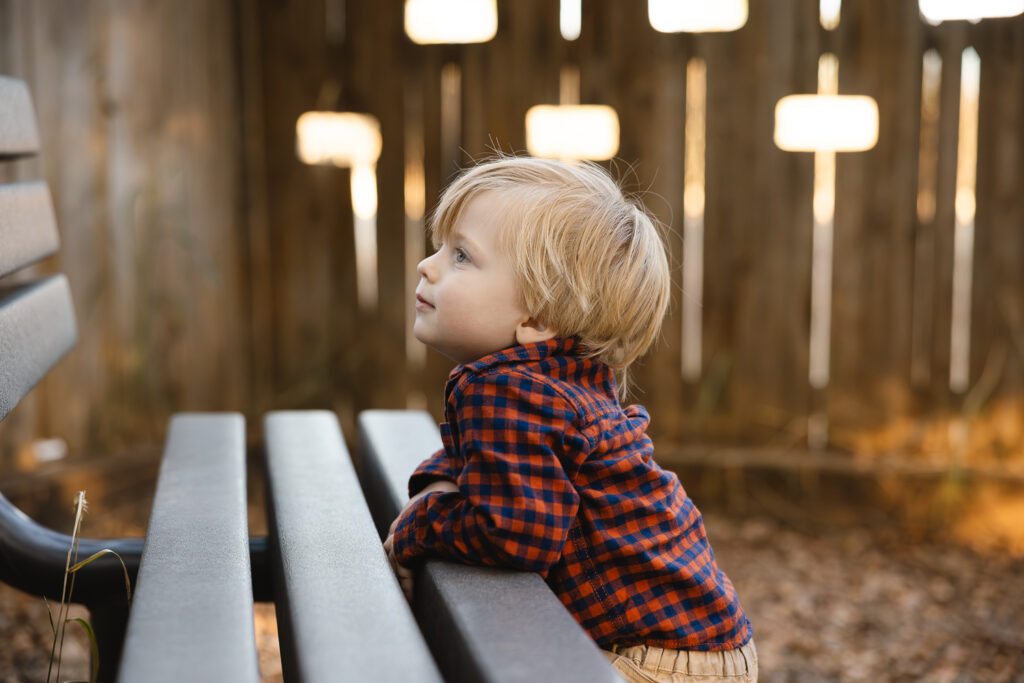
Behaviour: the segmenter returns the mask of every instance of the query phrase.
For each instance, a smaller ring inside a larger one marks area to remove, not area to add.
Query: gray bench
[[[254,601],[275,602],[280,622],[282,658],[288,681],[376,680],[433,682],[441,680],[385,558],[333,414],[319,412],[273,413],[266,418],[268,487],[272,510],[269,538],[249,538],[246,499],[244,419],[238,414],[181,414],[172,418],[145,539],[80,540],[80,558],[109,547],[124,557],[135,590],[131,604],[126,603],[121,565],[113,557],[104,558],[77,573],[73,600],[88,607],[100,650],[100,681],[253,681],[259,678],[253,623]],[[0,185],[0,421],[76,343],[76,327],[69,283],[62,275],[12,283],[8,275],[58,251],[59,241],[49,192],[42,181]],[[0,581],[29,593],[59,600],[70,537],[36,525],[0,494]],[[39,145],[29,93],[23,82],[0,76],[0,162],[35,154]]]
[[[581,628],[538,574],[459,565],[434,559],[426,561],[417,577],[413,609],[446,680],[502,683],[552,681],[589,683],[621,681],[585,630]],[[364,411],[359,418],[363,449],[360,460],[360,477],[381,537],[408,500],[406,481],[419,463],[442,446],[439,431],[428,413],[416,411]]]
[[[406,501],[405,482],[417,463],[440,445],[436,429],[427,414],[370,412],[360,418],[366,446],[362,483],[373,509],[372,519],[334,415],[323,411],[273,412],[264,421],[270,537],[249,539],[246,509],[245,425],[238,414],[183,414],[172,417],[145,539],[81,539],[79,557],[110,547],[124,558],[135,590],[130,608],[125,599],[121,566],[114,557],[103,558],[77,574],[74,600],[88,607],[100,650],[100,681],[255,681],[259,676],[253,627],[253,602],[274,602],[278,615],[282,661],[288,681],[424,681],[530,681],[617,681],[600,652],[537,575],[426,562],[413,611],[404,600],[380,546],[381,534]],[[13,274],[59,250],[59,240],[50,195],[44,181],[0,184],[0,421],[74,345],[77,335],[70,286],[63,274],[30,280]],[[36,525],[0,494],[0,582],[59,601],[70,537]],[[23,82],[0,76],[0,163],[36,153],[39,145],[29,93]]]

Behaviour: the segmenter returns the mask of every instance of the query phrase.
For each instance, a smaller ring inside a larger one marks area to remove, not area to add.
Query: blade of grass
[[[52,633],[56,636],[56,626],[54,622],[52,610],[48,601],[44,595],[43,600],[47,610]]]
[[[75,573],[84,567],[90,564],[101,557],[109,554],[115,556],[121,564],[125,582],[126,596],[129,601],[131,600],[131,595],[130,578],[124,561],[118,553],[110,549],[102,549],[89,557],[73,565],[68,571]]]
[[[47,683],[50,683],[55,657],[57,662],[56,678],[59,682],[63,644],[66,628],[67,616],[74,584],[74,574],[70,572],[73,557],[77,563],[77,557],[81,522],[86,510],[85,490],[76,493],[75,506],[75,519],[72,537],[72,543],[67,556],[60,606],[54,640],[51,646],[50,660],[48,668]]]
[[[60,681],[60,674],[64,640],[68,622],[78,622],[85,631],[89,639],[92,657],[91,668],[92,672],[90,680],[95,681],[98,674],[99,654],[95,633],[90,624],[82,618],[67,618],[74,589],[75,578],[78,571],[104,556],[109,554],[115,556],[121,564],[125,582],[126,597],[130,602],[131,596],[130,579],[125,562],[118,553],[110,549],[102,549],[84,560],[79,561],[78,556],[82,518],[87,510],[85,491],[79,491],[76,497],[76,513],[71,545],[67,556],[61,602],[56,624],[49,603],[45,600],[52,630],[54,635],[47,678],[47,683],[52,679],[54,659],[57,661],[56,680]]]
[[[96,681],[98,675],[99,659],[99,655],[98,646],[93,628],[87,621],[81,618],[74,618],[71,620],[79,623],[85,631],[89,640],[91,651],[91,672],[90,681]]]

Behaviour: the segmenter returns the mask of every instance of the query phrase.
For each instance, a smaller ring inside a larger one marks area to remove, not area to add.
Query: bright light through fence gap
[[[582,10],[582,0],[560,0],[560,31],[563,38],[568,41],[573,41],[579,38],[581,32]]]
[[[487,42],[495,37],[498,25],[498,17],[496,0],[406,0],[404,14],[405,31],[412,41],[419,44],[472,43]]]
[[[918,228],[915,238],[911,338],[911,381],[916,386],[927,386],[931,379],[931,342],[933,334],[934,298],[933,273],[935,254],[935,225],[939,144],[939,121],[942,59],[937,50],[931,49],[924,54],[922,65],[922,87],[918,174],[917,210]]]
[[[857,95],[791,95],[782,98],[776,105],[774,141],[779,148],[789,151],[835,151],[840,152],[870,150],[878,141],[878,108],[874,98]]]
[[[559,105],[578,105],[580,102],[580,72],[578,67],[571,65],[564,65],[560,71],[560,84]]]
[[[414,158],[410,156],[406,163],[404,184],[405,192],[405,209],[406,217],[412,221],[422,221],[425,213],[425,181],[422,157],[421,155]]]
[[[960,109],[955,208],[953,283],[951,321],[950,368],[949,388],[956,393],[964,393],[969,388],[971,307],[976,199],[977,146],[980,84],[980,58],[974,48],[968,47],[962,53]]]
[[[447,178],[460,161],[460,148],[462,132],[461,109],[462,111],[461,68],[459,64],[451,62],[442,66],[441,79],[441,178]]]
[[[838,94],[838,59],[835,54],[825,53],[819,58],[818,71],[818,84],[817,95],[834,95]]]
[[[808,381],[814,389],[823,389],[828,385],[830,377],[830,347],[833,259],[833,239],[834,227],[836,154],[832,151],[815,152],[815,164],[813,206],[811,307]]]
[[[581,105],[569,106],[537,105],[529,109],[526,115],[527,148],[532,156],[570,160],[608,160],[617,153],[619,144],[619,122],[615,110],[605,105]]]
[[[696,381],[701,375],[702,351],[703,272],[706,162],[707,68],[703,59],[693,58],[686,65],[686,101],[685,105],[684,170],[682,336],[681,371],[685,381]]]
[[[862,151],[872,148],[877,143],[878,131],[878,106],[872,97],[857,95],[838,95],[838,61],[834,55],[826,54],[819,59],[818,95],[792,95],[781,98],[776,105],[774,139],[777,146],[784,150],[813,152],[826,151]]]
[[[425,364],[426,347],[416,339],[412,332],[413,325],[415,321],[415,289],[419,279],[417,264],[425,257],[425,186],[422,136],[406,145],[408,150],[405,173],[406,218],[405,223],[406,325],[406,356],[411,368],[420,369]]]
[[[650,23],[655,30],[666,33],[679,32],[725,32],[738,30],[745,25],[748,17],[748,0],[648,0],[648,14]]]
[[[922,63],[922,88],[921,121],[918,178],[917,215],[920,223],[927,224],[934,219],[936,208],[937,176],[938,167],[939,119],[942,58],[936,50],[932,49],[925,53]]]
[[[841,11],[841,0],[819,0],[819,18],[821,26],[826,30],[834,30],[839,26]]]
[[[919,9],[922,16],[931,24],[936,25],[944,21],[950,21],[963,20],[976,22],[986,19],[1012,17],[1024,13],[1024,0],[919,0]]]
[[[352,197],[354,232],[354,242],[356,254],[357,297],[360,307],[369,311],[375,310],[377,303],[377,238],[376,234],[377,220],[377,181],[374,165],[360,164],[352,168],[350,179]]]
[[[405,341],[407,366],[412,373],[420,372],[425,365],[427,347],[416,339],[413,330],[415,322],[415,291],[420,277],[416,266],[425,256],[425,230],[424,219],[426,207],[424,111],[424,92],[420,84],[407,83],[404,102],[405,158],[404,189],[405,219],[404,251],[405,261]],[[407,407],[425,408],[425,396],[420,392],[411,389],[407,402]]]
[[[352,167],[362,164],[375,164],[381,153],[382,143],[379,121],[371,115],[362,113],[314,111],[302,114],[296,124],[296,151],[300,160],[307,164]]]
[[[810,316],[808,381],[812,387],[820,390],[828,385],[830,376],[831,312],[832,294],[836,156],[835,151],[829,147],[816,147],[815,152],[815,162],[813,204],[811,308]],[[838,89],[838,59],[833,54],[825,54],[819,59],[818,78],[818,98],[834,98]]]
[[[359,164],[352,168],[350,179],[353,211],[357,217],[367,219],[375,217],[378,208],[377,185],[375,167],[370,164]]]

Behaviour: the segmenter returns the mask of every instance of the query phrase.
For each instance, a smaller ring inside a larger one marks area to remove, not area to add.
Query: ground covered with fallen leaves
[[[756,520],[739,521],[709,516],[707,527],[720,564],[736,584],[743,605],[754,625],[763,681],[817,682],[822,681],[1024,681],[1024,559],[985,555],[961,548],[908,542],[895,534],[859,529],[815,530],[793,528],[776,521]]]
[[[947,546],[908,542],[895,534],[877,530],[800,528],[772,519],[740,520],[709,514],[706,524],[720,564],[736,584],[743,606],[754,623],[763,682],[876,681],[1024,681],[1024,560]],[[43,602],[0,585],[0,683],[45,681],[51,641],[49,623]],[[273,637],[272,610],[263,608],[257,622],[265,681],[281,680]],[[61,680],[87,679],[88,649],[83,637],[72,631],[65,645]]]

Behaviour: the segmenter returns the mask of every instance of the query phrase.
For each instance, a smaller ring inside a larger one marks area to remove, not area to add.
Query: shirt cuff
[[[411,498],[431,483],[438,480],[447,480],[457,484],[457,474],[452,471],[443,448],[433,454],[426,460],[420,464],[411,476],[408,483],[408,492]]]
[[[408,566],[419,556],[423,553],[422,539],[417,537],[417,519],[421,511],[425,511],[427,500],[433,493],[421,497],[410,507],[406,508],[394,530],[393,539],[393,551],[398,564]]]
[[[395,557],[400,565],[409,566],[422,556],[430,554],[439,539],[431,533],[432,524],[436,523],[439,517],[443,517],[451,511],[451,507],[460,494],[450,491],[433,491],[421,497],[401,515],[394,531],[393,546]],[[431,506],[435,507],[432,513]]]

